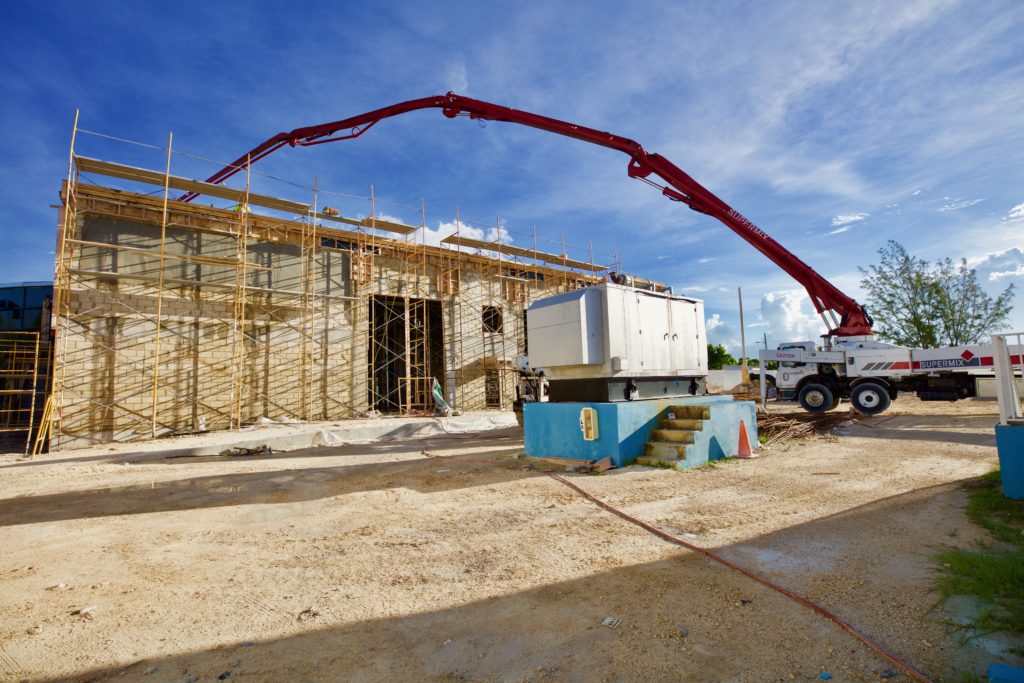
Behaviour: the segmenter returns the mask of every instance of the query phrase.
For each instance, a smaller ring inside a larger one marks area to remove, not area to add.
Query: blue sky
[[[886,239],[896,239],[922,258],[968,257],[993,293],[1024,276],[1024,2],[932,2],[506,3],[499,10],[485,3],[75,3],[8,2],[0,34],[0,282],[51,278],[56,194],[66,170],[69,136],[76,107],[82,128],[161,147],[173,130],[175,150],[227,162],[278,131],[337,119],[398,101],[451,91],[616,132],[668,157],[852,296],[862,298],[857,267],[869,265]],[[614,152],[513,125],[446,119],[434,110],[386,121],[359,140],[306,149],[286,149],[258,164],[254,191],[307,200],[314,178],[343,213],[365,214],[371,182],[383,213],[418,225],[421,197],[432,237],[461,215],[486,235],[499,219],[514,243],[531,244],[533,225],[553,252],[562,236],[585,258],[591,241],[599,262],[618,250],[626,270],[665,281],[706,300],[710,337],[738,350],[737,286],[743,286],[750,348],[766,332],[770,343],[818,334],[816,318],[797,284],[717,221],[694,213],[625,176],[626,158]],[[83,134],[77,149],[82,154],[161,169],[162,151]],[[215,164],[175,154],[173,173],[204,178]],[[1024,329],[1024,292],[1020,293],[1012,326]]]

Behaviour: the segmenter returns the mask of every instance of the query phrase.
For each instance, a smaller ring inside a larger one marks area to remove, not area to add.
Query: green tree
[[[737,359],[731,355],[723,345],[719,344],[707,344],[708,358],[708,368],[717,370],[720,369],[725,365],[734,365],[738,363]]]
[[[1006,323],[1011,310],[1014,288],[1012,284],[997,297],[993,298],[980,287],[974,270],[969,268],[965,258],[956,264],[948,258],[933,265],[908,253],[900,243],[890,240],[878,253],[881,261],[867,269],[859,268],[863,278],[861,283],[868,295],[868,309],[875,320],[875,333],[878,337],[901,345],[926,348],[973,343],[983,340],[989,332]]]
[[[940,321],[940,341],[945,345],[954,346],[981,342],[992,331],[1007,323],[1009,314],[1013,310],[1014,285],[1010,284],[1004,291],[994,298],[985,293],[978,282],[975,270],[969,267],[965,258],[956,265],[948,258],[937,264],[936,276],[940,285],[937,306],[938,317]]]

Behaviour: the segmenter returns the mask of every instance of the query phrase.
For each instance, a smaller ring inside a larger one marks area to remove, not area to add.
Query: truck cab
[[[813,341],[800,341],[780,344],[777,348],[775,355],[778,365],[775,375],[775,385],[780,398],[790,400],[796,398],[797,388],[804,378],[816,374],[818,370],[816,364],[808,362],[804,359],[804,352],[812,352],[818,350]]]

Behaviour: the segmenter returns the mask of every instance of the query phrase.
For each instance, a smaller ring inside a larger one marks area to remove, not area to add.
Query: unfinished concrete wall
[[[448,399],[459,409],[510,408],[514,395],[513,357],[525,349],[524,309],[530,300],[578,285],[580,278],[531,264],[529,280],[521,277],[524,267],[484,256],[349,232],[171,201],[165,226],[159,198],[79,185],[69,238],[58,266],[57,353],[54,391],[61,415],[54,431],[54,446],[65,447],[191,431],[233,428],[261,420],[318,420],[367,415],[376,390],[369,380],[376,358],[371,333],[371,296],[388,296],[402,301],[406,339],[415,345],[426,301],[438,301],[442,319],[420,351],[399,352],[397,378],[426,373],[440,382]],[[395,405],[395,411],[429,410],[420,392],[415,403]]]

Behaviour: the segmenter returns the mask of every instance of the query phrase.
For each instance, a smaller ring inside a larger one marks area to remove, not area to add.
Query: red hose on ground
[[[879,655],[902,669],[912,677],[925,683],[931,683],[930,678],[911,664],[899,658],[871,639],[852,625],[818,604],[724,558],[712,550],[694,545],[660,530],[600,500],[570,481],[552,472],[545,472],[548,476],[572,489],[590,501],[609,512],[669,542],[702,554],[802,604],[833,622],[862,642]]]

